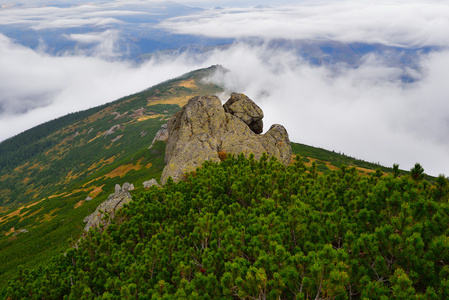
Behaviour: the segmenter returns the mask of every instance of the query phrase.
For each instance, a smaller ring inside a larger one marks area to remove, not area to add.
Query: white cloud
[[[118,42],[120,38],[120,34],[118,30],[107,30],[103,32],[94,32],[82,34],[74,34],[66,35],[67,39],[75,41],[79,44],[91,45],[93,47],[82,50],[79,47],[73,51],[79,55],[85,55],[104,58],[109,59],[120,57],[124,53],[120,53],[118,47]]]
[[[183,57],[161,61],[151,61],[137,67],[126,62],[108,61],[96,57],[74,56],[67,56],[57,57],[43,54],[13,43],[7,38],[0,34],[0,141],[4,139],[48,120],[73,112],[99,105],[142,90],[163,81],[180,75],[193,69],[198,66]]]
[[[175,18],[162,23],[161,27],[168,28],[177,33],[188,34],[199,34],[211,37],[253,37],[301,39],[335,40],[343,42],[356,42],[379,43],[392,46],[419,47],[430,45],[435,46],[449,46],[449,3],[440,1],[352,1],[318,1],[302,3],[298,5],[257,9],[237,8],[222,9],[218,10],[213,9],[194,15]]]

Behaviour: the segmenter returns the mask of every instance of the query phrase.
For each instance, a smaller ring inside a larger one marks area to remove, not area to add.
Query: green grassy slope
[[[215,66],[207,69],[198,70],[160,84],[143,91],[101,106],[54,120],[27,131],[0,144],[0,235],[0,285],[16,271],[18,265],[34,266],[45,261],[60,250],[68,247],[67,239],[77,240],[83,231],[84,224],[82,220],[113,192],[115,184],[132,183],[136,186],[135,194],[143,189],[142,183],[152,178],[159,180],[164,164],[165,143],[159,142],[149,150],[148,148],[160,127],[194,95],[214,94],[222,90],[218,86],[203,83],[202,79],[215,70]],[[89,196],[94,200],[84,201]],[[104,134],[111,129],[111,135]]]

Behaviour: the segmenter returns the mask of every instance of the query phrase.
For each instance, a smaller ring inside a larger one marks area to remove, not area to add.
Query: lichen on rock
[[[292,152],[287,131],[282,125],[274,124],[266,134],[260,134],[263,129],[263,112],[253,101],[243,94],[233,93],[228,101],[222,106],[221,102],[217,96],[198,96],[191,98],[181,111],[172,116],[167,125],[168,135],[165,158],[166,166],[161,177],[161,181],[163,185],[170,176],[175,181],[183,180],[184,174],[196,170],[205,160],[220,161],[220,153],[229,153],[238,154],[243,153],[248,156],[252,152],[257,160],[264,154],[277,157],[279,161],[286,165],[290,162]]]

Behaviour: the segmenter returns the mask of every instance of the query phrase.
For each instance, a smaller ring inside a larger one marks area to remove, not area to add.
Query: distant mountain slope
[[[108,104],[66,116],[43,124],[7,140],[0,144],[0,206],[12,206],[63,193],[69,190],[87,177],[97,178],[97,173],[105,170],[125,157],[133,156],[136,150],[148,147],[161,124],[165,123],[171,114],[177,111],[191,96],[218,92],[220,88],[211,84],[204,84],[199,81],[216,68],[211,68],[193,72],[176,79],[155,86],[143,92],[128,96]]]

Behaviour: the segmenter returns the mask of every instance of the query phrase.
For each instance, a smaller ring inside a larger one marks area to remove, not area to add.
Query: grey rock
[[[151,179],[151,180],[143,182],[143,186],[146,190],[147,189],[153,186],[154,185],[158,186],[159,188],[160,186],[156,180],[157,179]]]
[[[257,105],[249,103],[253,101],[241,94],[233,94],[228,102],[228,112],[234,104],[244,101],[231,111],[235,113],[226,112],[219,99],[215,96],[198,96],[190,99],[181,111],[172,116],[168,123],[169,136],[167,142],[165,157],[166,164],[161,179],[163,185],[170,176],[176,181],[184,179],[184,174],[193,171],[207,160],[220,162],[220,153],[232,153],[237,154],[244,153],[247,157],[251,152],[259,160],[263,153],[274,156],[285,165],[289,164],[292,152],[287,130],[281,125],[277,124],[272,126],[268,132],[262,135],[256,134],[250,125],[261,121],[259,117],[264,115]],[[235,111],[243,111],[238,117]],[[247,107],[241,109],[237,107]]]
[[[128,191],[131,191],[135,189],[134,185],[131,183],[128,189]]]
[[[115,194],[119,194],[122,190],[121,186],[118,184],[116,184],[115,187]]]
[[[167,141],[168,137],[168,126],[167,124],[163,124],[161,127],[161,128],[156,134],[152,142],[152,143],[148,149],[151,149],[156,141]]]
[[[118,124],[119,125],[116,125],[112,126],[109,130],[104,133],[103,136],[107,136],[112,134],[119,129],[123,127],[122,126]]]
[[[118,112],[114,112],[111,114],[115,115],[114,114],[117,116],[114,118],[114,120],[118,120],[124,118],[127,114],[129,112],[126,112],[122,114],[121,114]]]
[[[85,201],[90,201],[93,199],[89,196],[88,195],[85,199]]]
[[[243,94],[237,93],[232,93],[230,98],[223,106],[225,112],[229,113],[237,117],[246,123],[251,129],[251,130],[257,134],[263,133],[263,122],[262,120],[264,116],[262,109],[255,103],[253,101]]]
[[[126,181],[123,185],[122,190],[124,191],[128,191],[130,186],[131,185],[127,182]]]
[[[126,203],[131,202],[131,196],[128,191],[121,191],[118,193],[112,194],[107,200],[102,203],[96,208],[95,212],[88,216],[84,218],[83,222],[87,223],[84,229],[85,231],[89,231],[93,227],[97,227],[101,224],[108,226],[113,218],[114,218],[117,211]],[[103,219],[106,215],[107,213],[110,218]]]
[[[28,230],[26,229],[21,229],[17,231],[15,232],[14,232],[13,236],[16,236],[21,233],[28,233]]]
[[[143,115],[145,111],[145,110],[142,106],[140,109],[134,110],[133,109],[133,113],[128,117],[138,117],[143,116]]]

